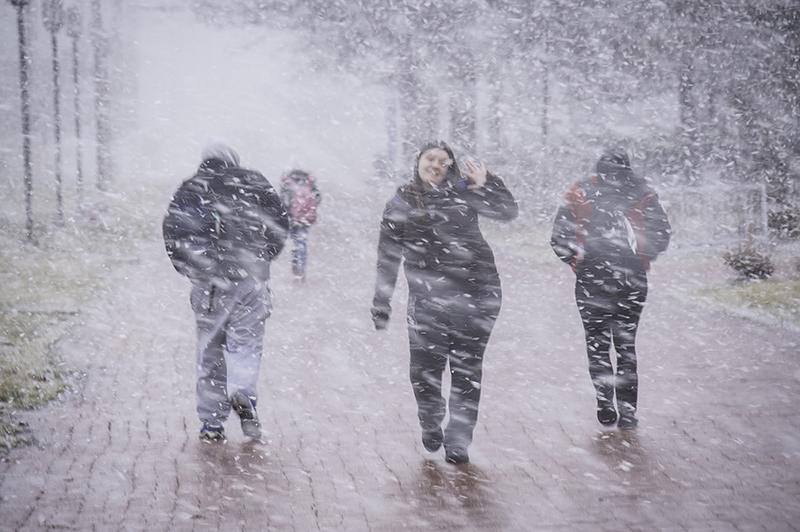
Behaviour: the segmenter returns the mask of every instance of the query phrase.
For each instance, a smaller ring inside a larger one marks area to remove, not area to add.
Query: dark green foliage
[[[769,255],[760,253],[749,243],[743,245],[736,249],[728,251],[723,254],[723,259],[726,264],[743,276],[750,279],[765,279],[770,277],[774,271],[774,266]]]
[[[787,238],[796,239],[800,238],[800,208],[792,206],[786,206],[779,209],[769,211],[768,216],[768,225],[770,230],[776,235],[781,238]]]

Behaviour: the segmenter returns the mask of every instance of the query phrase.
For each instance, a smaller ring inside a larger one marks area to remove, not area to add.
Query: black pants
[[[444,446],[454,448],[467,448],[471,442],[477,419],[481,388],[483,356],[500,308],[501,299],[499,290],[479,299],[460,296],[444,299],[420,299],[412,297],[409,303],[410,379],[418,407],[418,419],[423,430],[430,430],[441,426],[446,412],[446,404],[442,394],[442,383],[443,373],[449,361],[451,384],[449,400],[449,419],[445,432]]]
[[[589,363],[589,372],[596,391],[598,407],[613,405],[615,393],[617,406],[622,415],[634,413],[637,407],[638,389],[637,361],[635,343],[639,321],[647,295],[647,279],[645,271],[619,269],[601,265],[582,268],[578,273],[575,290],[576,300],[585,332],[585,338]],[[613,369],[610,354],[612,342],[616,352],[616,374]]]

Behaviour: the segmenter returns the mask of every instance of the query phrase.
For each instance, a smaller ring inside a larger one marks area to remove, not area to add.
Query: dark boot
[[[614,387],[610,385],[595,383],[596,392],[597,408],[596,413],[598,421],[603,425],[610,425],[616,422],[618,417],[616,409],[614,405]]]
[[[259,439],[261,436],[261,427],[256,410],[255,403],[251,398],[240,392],[236,392],[231,399],[232,407],[239,417],[244,435],[253,439]]]
[[[598,401],[597,406],[597,417],[599,422],[603,425],[610,425],[616,422],[618,418],[617,412],[613,404],[613,403],[602,402]]]
[[[623,430],[628,430],[635,429],[638,425],[638,420],[635,415],[635,411],[630,411],[626,412],[621,412],[617,427]]]
[[[469,458],[468,453],[466,448],[456,447],[449,447],[445,446],[445,458],[447,462],[453,464],[458,465],[465,464],[469,463]]]
[[[425,449],[429,452],[435,452],[441,448],[444,436],[441,426],[430,430],[423,430],[422,435],[422,442]]]

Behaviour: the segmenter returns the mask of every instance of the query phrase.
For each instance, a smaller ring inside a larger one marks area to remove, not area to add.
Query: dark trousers
[[[639,321],[647,295],[647,280],[645,271],[632,271],[599,266],[579,269],[575,290],[576,300],[584,329],[589,365],[589,373],[596,391],[598,407],[613,405],[614,395],[621,415],[632,414],[636,411],[638,398],[638,380],[635,342]],[[616,371],[612,368],[611,353],[612,343],[616,351]]]
[[[458,296],[445,301],[432,299],[421,300],[412,298],[409,304],[410,378],[418,408],[418,419],[423,430],[431,430],[441,426],[446,412],[446,404],[442,392],[443,373],[449,361],[451,384],[449,399],[449,420],[444,432],[446,448],[467,448],[471,442],[477,419],[481,388],[483,356],[499,311],[501,301],[498,289],[492,296],[479,300]]]

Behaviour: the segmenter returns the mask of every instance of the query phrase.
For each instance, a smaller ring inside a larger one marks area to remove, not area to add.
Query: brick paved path
[[[274,268],[275,312],[268,325],[259,404],[268,439],[262,444],[247,443],[232,419],[225,446],[198,442],[193,393],[193,326],[186,283],[172,271],[155,236],[131,250],[138,259],[114,273],[119,284],[87,311],[84,324],[58,346],[68,367],[81,371],[75,391],[54,405],[26,414],[39,444],[13,452],[0,466],[0,529],[290,530],[684,530],[797,530],[800,526],[800,364],[797,334],[764,326],[693,304],[686,305],[675,287],[704,280],[687,274],[678,251],[656,264],[640,337],[641,427],[635,432],[602,431],[597,423],[569,275],[539,240],[522,249],[492,232],[505,287],[504,308],[487,354],[481,415],[469,467],[446,465],[441,454],[427,455],[420,444],[409,382],[401,287],[390,329],[383,334],[372,332],[368,316],[373,276],[375,230],[370,219],[359,233],[334,224],[312,233],[310,281],[303,287],[290,284],[286,254]]]

